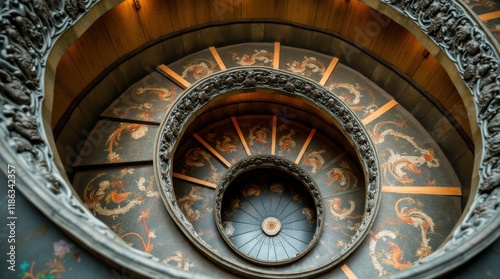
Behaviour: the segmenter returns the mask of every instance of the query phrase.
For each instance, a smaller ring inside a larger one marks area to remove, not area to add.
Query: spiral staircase
[[[252,270],[251,276],[270,276],[303,277],[315,270],[327,277],[349,270],[360,279],[395,273],[411,266],[413,262],[430,254],[442,244],[461,215],[461,186],[456,174],[437,144],[419,123],[387,93],[355,71],[328,56],[275,43],[247,43],[220,48],[210,48],[183,58],[171,64],[161,66],[125,91],[102,115],[76,161],[73,185],[86,207],[134,248],[150,253],[166,264],[180,265],[187,270],[214,276],[221,273],[230,278],[230,272],[248,276],[242,270]],[[278,92],[247,89],[212,105],[191,121],[175,150],[172,169],[174,200],[182,217],[165,209],[155,177],[154,146],[161,143],[162,118],[175,118],[170,107],[184,97],[183,85],[199,87],[202,81],[232,69],[255,71],[255,65],[272,69],[278,59],[280,69],[316,83],[324,83],[324,88],[344,102],[364,124],[378,155],[382,191],[376,216],[368,225],[370,232],[358,243],[351,241],[360,231],[366,208],[367,184],[362,165],[352,144],[325,114],[321,114],[284,97]],[[217,189],[229,169],[247,160],[270,157],[286,161],[308,173],[321,196],[324,216],[318,215],[312,196],[304,186],[279,170],[266,168],[247,169],[224,189],[220,208],[215,206]],[[203,253],[197,250],[198,242],[202,242],[222,256],[236,261],[225,270],[205,259]],[[185,220],[191,225],[196,237],[182,235],[170,218]],[[263,229],[268,222],[274,227],[279,225],[278,233]],[[264,270],[266,265],[272,265],[273,274]],[[247,94],[254,94],[249,103]],[[276,46],[280,55],[274,56]]]
[[[16,270],[6,269],[6,277],[15,273],[20,278],[82,277],[269,278],[371,278],[383,276],[400,278],[441,276],[471,258],[496,238],[498,225],[497,102],[497,42],[492,42],[469,17],[456,12],[468,9],[444,3],[433,15],[434,4],[407,5],[405,1],[369,5],[391,15],[392,9],[423,28],[449,58],[470,89],[478,112],[478,131],[472,131],[476,146],[475,166],[482,166],[471,175],[459,167],[451,144],[436,139],[413,115],[423,108],[409,108],[398,103],[406,92],[387,91],[358,71],[360,67],[333,56],[330,51],[318,52],[281,42],[256,40],[242,43],[215,45],[162,64],[144,74],[139,81],[124,90],[103,110],[96,108],[95,123],[70,165],[61,165],[51,152],[55,148],[52,136],[38,131],[47,110],[43,92],[52,88],[34,78],[36,74],[54,66],[46,54],[55,40],[94,5],[104,10],[110,8],[89,0],[78,4],[71,2],[6,2],[1,8],[7,24],[12,16],[15,26],[0,33],[0,40],[9,46],[1,53],[0,86],[2,90],[2,134],[6,137],[2,162],[9,175],[0,177],[8,187],[19,189],[22,194],[2,199],[0,203],[9,208],[1,216],[16,222],[16,229],[4,228],[0,232],[5,238],[14,236],[16,245],[5,248]],[[452,40],[439,38],[444,29],[434,29],[441,21],[429,21],[428,15],[438,17],[451,10],[449,26],[458,14],[464,26],[450,31],[457,36]],[[470,32],[480,43],[466,43],[460,32]],[[477,50],[483,59],[470,63]],[[485,276],[495,276],[497,271],[486,269]],[[78,106],[70,118],[82,116]],[[29,20],[38,22],[29,33]],[[423,17],[414,12],[428,9]],[[140,10],[140,1],[134,1],[135,8]],[[46,53],[39,61],[36,53]],[[474,31],[466,30],[472,21]],[[463,142],[455,145],[462,152]],[[467,76],[474,69],[476,76]]]

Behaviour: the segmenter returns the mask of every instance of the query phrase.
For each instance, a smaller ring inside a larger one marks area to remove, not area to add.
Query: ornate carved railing
[[[97,0],[4,0],[0,8],[0,101],[2,112],[0,116],[0,166],[5,173],[8,164],[15,165],[18,179],[17,187],[34,205],[81,243],[118,266],[125,266],[133,272],[146,276],[197,277],[201,275],[190,274],[162,264],[156,264],[158,259],[129,247],[108,228],[85,209],[57,168],[47,134],[43,127],[42,106],[44,99],[44,80],[47,58],[51,49],[59,37],[93,7],[99,4]],[[410,19],[444,51],[466,83],[475,102],[477,121],[482,139],[481,154],[476,154],[479,175],[477,193],[473,196],[470,208],[448,242],[429,257],[417,262],[414,267],[397,274],[398,278],[435,275],[450,270],[473,256],[497,238],[500,233],[500,112],[500,75],[498,49],[477,23],[462,6],[452,1],[434,0],[383,0],[378,9],[399,13]]]

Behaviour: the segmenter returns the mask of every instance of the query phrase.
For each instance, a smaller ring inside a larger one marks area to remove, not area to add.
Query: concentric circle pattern
[[[309,72],[308,78],[268,67],[241,67],[207,74],[200,78],[186,77],[192,84],[185,89],[179,87],[159,69],[127,90],[104,114],[89,139],[106,138],[103,142],[86,148],[91,154],[81,154],[74,184],[86,206],[131,246],[161,259],[162,263],[201,273],[207,270],[229,277],[274,278],[303,278],[321,275],[337,277],[347,266],[359,276],[366,270],[366,278],[399,272],[436,250],[454,226],[460,213],[459,197],[438,195],[457,189],[457,178],[438,146],[416,121],[400,105],[380,113],[396,102],[379,88],[345,65],[339,63],[322,86],[318,84],[324,73]],[[327,65],[334,58],[282,46],[282,59],[314,57],[318,65]],[[272,43],[234,45],[218,49],[220,53],[251,53],[257,47],[262,55],[272,51]],[[181,75],[191,56],[167,66]],[[207,50],[193,55],[210,61],[211,52]],[[231,66],[232,55],[224,55],[224,63]]]
[[[317,202],[305,185],[295,177],[276,168],[269,168],[268,164],[265,168],[255,168],[247,171],[243,168],[241,173],[227,185],[220,185],[225,189],[221,203],[221,214],[215,216],[221,216],[220,220],[216,220],[226,242],[238,253],[250,260],[260,264],[273,265],[286,263],[297,259],[311,249],[319,237],[322,228],[323,212],[320,198]],[[258,158],[263,161],[271,157]],[[318,191],[315,185],[311,185],[317,193]],[[247,159],[239,163],[246,164]],[[317,208],[317,203],[322,208]],[[237,164],[234,168],[239,168]]]

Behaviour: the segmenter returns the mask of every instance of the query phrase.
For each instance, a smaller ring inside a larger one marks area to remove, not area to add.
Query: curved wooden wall
[[[397,67],[438,100],[454,117],[470,138],[471,132],[466,109],[454,84],[436,58],[431,55],[424,56],[426,50],[409,31],[366,5],[356,0],[349,1],[253,0],[141,0],[141,9],[136,9],[133,0],[126,0],[97,20],[63,55],[57,68],[51,125],[54,129],[66,110],[79,94],[110,65],[115,61],[152,40],[190,28],[224,21],[257,19],[280,20],[337,33],[353,40],[369,51]],[[196,36],[184,35],[177,38],[177,43],[170,51],[171,59],[190,53],[210,45],[222,45],[234,43],[232,37],[247,37],[249,41],[261,41],[272,35],[275,41],[280,41],[280,36],[291,38],[285,44],[298,47],[311,47],[318,51],[331,52],[331,38],[299,33],[287,34],[291,29],[265,30],[261,24],[255,24],[249,29],[223,28],[216,32],[202,32]],[[346,60],[356,55],[350,48],[341,49]]]

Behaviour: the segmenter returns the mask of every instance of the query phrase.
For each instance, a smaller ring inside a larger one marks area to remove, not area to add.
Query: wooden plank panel
[[[218,65],[221,70],[226,70],[226,67],[223,62],[216,49],[212,46],[213,47],[209,47],[210,52],[211,52]]]
[[[435,73],[429,80],[424,88],[425,89],[429,92],[433,92],[433,96],[436,97],[443,92],[451,81],[448,75],[443,67],[439,67],[437,71]]]
[[[413,80],[420,84],[423,88],[424,87],[428,84],[430,80],[436,73],[440,67],[440,62],[431,55],[430,55],[426,58],[425,58],[416,70],[414,74],[411,76]]]
[[[382,192],[389,193],[413,194],[424,194],[433,195],[454,196],[462,196],[461,187],[453,186],[446,187],[424,186],[382,186]]]
[[[182,174],[173,172],[172,175],[175,178],[190,182],[204,186],[215,189],[217,186],[216,184],[212,183],[199,179]]]
[[[272,124],[272,142],[271,155],[275,155],[276,146],[276,142],[277,124],[277,116],[275,115],[273,115]]]
[[[113,48],[119,58],[120,57],[135,49],[139,46],[145,44],[147,41],[145,36],[138,16],[134,6],[131,2],[125,1],[114,8],[104,15],[102,18],[105,24],[107,33],[112,40]]]
[[[82,77],[86,84],[87,84],[93,81],[96,77],[95,73],[92,70],[85,56],[82,55],[82,51],[81,53],[78,48],[78,45],[75,41],[75,44],[71,45],[68,49],[66,54],[64,55],[69,55],[73,61],[78,66],[77,70],[79,71],[82,76]],[[62,71],[66,71],[65,67],[61,67]],[[58,67],[58,69],[60,65],[59,63]]]
[[[393,24],[392,20],[383,15],[379,13],[374,12],[373,15],[375,15],[379,18],[375,19],[374,20],[377,24],[367,23],[377,27],[373,28],[365,27],[365,29],[372,30],[380,30],[380,34],[375,36],[375,39],[371,41],[369,48],[374,50],[372,51],[380,56],[385,57],[384,59],[387,60],[391,57],[395,56],[401,51],[399,42],[404,42],[405,36],[401,36],[400,33],[405,34],[405,29],[397,24]],[[401,37],[404,40],[400,41]]]
[[[197,140],[208,150],[223,163],[227,168],[231,167],[231,163],[230,163],[222,156],[211,146],[196,133],[192,136]]]
[[[170,11],[167,4],[160,0],[151,1],[141,2],[141,8],[137,12],[139,16],[141,25],[143,27],[145,36],[147,40],[151,40],[159,37],[163,35],[174,31],[170,15]]]
[[[315,20],[314,25],[319,28],[323,28],[323,29],[327,28],[328,22],[332,10],[333,2],[335,1],[327,0],[319,0],[318,2],[318,6],[316,12]]]
[[[62,57],[58,65],[57,72],[59,85],[63,86],[64,91],[71,97],[74,98],[85,88],[86,84],[85,80],[78,70],[79,67],[75,64],[70,55],[66,52]],[[58,69],[73,69],[69,71],[61,71]]]
[[[371,122],[379,117],[394,107],[398,104],[397,101],[393,100],[391,100],[385,104],[378,109],[374,112],[362,120],[362,123],[365,125],[369,124]]]
[[[249,148],[245,138],[235,117],[231,117],[232,122],[236,130],[242,144],[248,156],[251,156],[251,152]]]
[[[185,89],[191,85],[191,84],[175,72],[171,69],[165,65],[162,64],[157,67],[157,68],[160,72],[184,89]]]
[[[172,27],[174,31],[178,31],[178,30],[182,29],[180,20],[177,6],[177,1],[166,1],[166,5],[168,6],[169,16],[171,21]]]
[[[344,18],[340,25],[340,28],[339,33],[343,35],[349,35],[349,32],[354,29],[352,28],[356,18],[357,14],[360,10],[356,8],[362,3],[351,1],[347,2],[345,1],[341,1],[347,3],[347,6],[344,12]]]
[[[400,25],[395,23],[391,20],[390,25],[383,27],[383,32],[389,34],[384,38],[387,42],[380,55],[386,59],[386,60],[392,64],[394,64],[397,58],[403,50],[402,44],[406,42],[409,36],[413,35]],[[375,42],[380,44],[380,41]]]
[[[335,68],[339,60],[337,57],[334,57],[326,70],[322,78],[319,82],[319,84],[324,85],[325,85],[326,82]]]
[[[406,74],[410,76],[413,74],[424,58],[421,54],[425,49],[416,39],[414,36],[409,36],[407,40],[402,48],[403,50],[399,55],[395,62],[395,66],[399,68]]]
[[[352,271],[346,264],[345,264],[341,266],[341,269],[348,278],[349,279],[357,279],[357,277]]]
[[[299,164],[306,150],[312,139],[313,138],[316,131],[317,130],[313,128],[310,132],[310,133],[307,138],[302,148],[295,161],[296,164]]]
[[[177,10],[178,15],[179,13],[179,20],[181,28],[185,28],[190,27],[197,25],[197,21],[195,13],[194,14],[196,4],[195,0],[176,0]]]
[[[280,50],[280,42],[275,42],[274,45],[274,51],[273,64],[273,68],[275,69],[279,69]]]
[[[89,29],[75,42],[79,51],[81,52],[86,61],[87,65],[89,65],[89,69],[93,72],[95,76],[99,75],[105,68],[115,61],[118,57],[113,47],[112,39],[109,36],[102,17],[91,26],[93,27]]]
[[[287,12],[286,17],[287,15],[287,20],[303,24],[310,25],[314,24],[316,13],[317,5],[318,1],[308,1],[308,5],[304,5],[304,0],[288,0]]]
[[[212,6],[211,2],[215,2],[214,1],[208,0],[195,0],[194,3],[194,8],[191,12],[191,16],[195,16],[196,23],[197,25],[206,24],[210,22],[210,13],[208,12]]]

